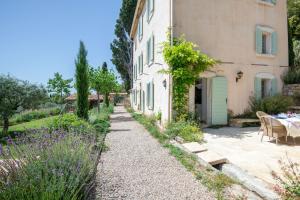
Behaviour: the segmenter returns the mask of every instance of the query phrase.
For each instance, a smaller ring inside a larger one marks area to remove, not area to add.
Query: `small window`
[[[262,79],[261,82],[261,97],[264,98],[271,96],[271,88],[272,84],[271,83],[271,79]]]
[[[272,50],[271,43],[271,34],[267,32],[263,32],[262,37],[262,54],[271,54]]]
[[[257,26],[256,29],[256,53],[262,55],[276,55],[278,46],[277,45],[277,32],[276,32],[272,29],[268,27]]]

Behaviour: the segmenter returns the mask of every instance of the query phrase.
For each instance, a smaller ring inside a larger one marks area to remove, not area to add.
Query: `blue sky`
[[[10,74],[20,79],[29,81],[35,83],[41,83],[46,84],[48,80],[56,72],[63,74],[64,78],[73,78],[75,69],[74,61],[78,51],[79,45],[79,40],[83,41],[88,51],[88,60],[91,65],[95,67],[101,65],[106,60],[110,68],[114,68],[110,61],[111,57],[110,44],[114,37],[114,27],[121,5],[121,0],[20,0],[0,0],[0,74]]]

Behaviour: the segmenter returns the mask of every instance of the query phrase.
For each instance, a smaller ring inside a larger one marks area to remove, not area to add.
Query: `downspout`
[[[168,122],[170,123],[172,120],[172,89],[173,91],[172,82],[172,78],[171,74],[168,75],[169,81],[169,87],[168,104],[169,105],[168,112]],[[170,0],[170,7],[169,5],[170,9],[169,11],[170,21],[170,35],[171,39],[170,37],[171,47],[173,44],[173,0]]]

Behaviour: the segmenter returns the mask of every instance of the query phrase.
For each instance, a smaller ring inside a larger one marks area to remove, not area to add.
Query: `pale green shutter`
[[[262,31],[257,25],[256,30],[256,51],[258,54],[262,54]]]
[[[256,77],[255,80],[254,86],[255,92],[255,98],[258,100],[262,98],[262,82],[261,78]]]
[[[141,74],[143,74],[144,70],[143,69],[144,65],[143,56],[143,52],[141,55]]]
[[[277,80],[276,78],[275,78],[271,80],[271,95],[273,96],[277,94],[278,93]]]
[[[147,83],[147,106],[149,110],[150,104],[150,83]]]
[[[227,102],[228,92],[227,79],[224,77],[214,77],[212,80],[212,124],[215,125],[224,125],[228,123],[227,118],[228,120]]]
[[[150,38],[147,42],[147,63],[149,66],[150,60]]]
[[[278,0],[271,0],[271,4],[272,2],[275,6],[277,2],[277,1]]]
[[[149,109],[152,110],[154,109],[154,85],[153,80],[150,84],[149,82],[149,91],[150,89],[149,94],[150,92],[149,98],[150,96],[149,101]]]
[[[151,54],[150,59],[151,60],[149,61],[154,62],[154,55],[155,51],[154,48],[155,50],[155,45],[154,36],[152,36],[150,41],[151,43],[150,42],[151,48],[150,56]]]
[[[272,38],[272,55],[276,55],[278,50],[278,37],[277,32],[273,32],[271,38],[272,36],[271,40]]]

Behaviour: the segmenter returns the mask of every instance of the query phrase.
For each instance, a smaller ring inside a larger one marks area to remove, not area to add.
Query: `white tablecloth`
[[[287,128],[288,134],[288,136],[295,137],[300,137],[300,119],[298,118],[289,118],[287,119],[277,119]]]

